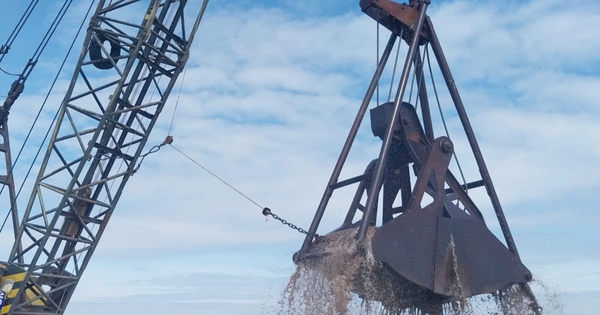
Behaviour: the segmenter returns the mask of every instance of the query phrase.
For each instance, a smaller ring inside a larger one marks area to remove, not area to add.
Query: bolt
[[[270,209],[267,207],[266,207],[262,210],[262,214],[265,216],[271,215],[272,214]]]
[[[442,139],[441,146],[442,150],[447,153],[452,153],[453,151],[453,144],[451,140],[447,139],[443,140]]]
[[[528,282],[532,281],[533,277],[532,273],[529,271],[528,270],[525,274],[525,278],[527,282]]]
[[[300,252],[295,252],[297,253],[294,253],[292,257],[292,261],[296,264],[299,264],[300,260]]]

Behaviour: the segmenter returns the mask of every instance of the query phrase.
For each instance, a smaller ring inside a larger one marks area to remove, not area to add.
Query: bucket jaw
[[[467,297],[497,291],[512,283],[524,283],[533,279],[530,271],[521,263],[520,259],[495,237],[487,227],[481,214],[462,186],[458,185],[448,168],[453,152],[453,145],[449,138],[443,137],[438,138],[428,145],[424,135],[420,130],[416,113],[411,105],[404,103],[401,110],[404,120],[404,149],[398,147],[398,151],[408,155],[405,159],[412,160],[418,172],[414,188],[408,197],[408,201],[398,216],[377,229],[372,239],[373,258],[386,264],[403,277],[438,294],[451,297]],[[385,116],[386,110],[384,106],[375,115]],[[430,204],[423,203],[425,196],[429,196]],[[391,181],[402,181],[402,178],[391,178]]]
[[[434,293],[454,298],[466,298],[476,295],[494,292],[502,289],[512,283],[524,283],[530,281],[532,277],[530,272],[513,253],[508,250],[487,228],[483,221],[466,214],[448,199],[444,197],[445,201],[442,205],[432,204],[424,208],[406,212],[377,230],[372,239],[372,251],[375,259],[386,264],[401,276],[412,282],[430,290]]]
[[[295,261],[315,268],[320,264],[331,264],[329,257],[336,254],[336,247],[329,244],[331,238],[350,238],[364,255],[365,261],[374,260],[372,264],[362,263],[358,274],[370,273],[369,277],[393,278],[393,289],[389,285],[390,281],[385,281],[386,287],[367,293],[361,284],[366,277],[357,277],[353,290],[361,295],[369,295],[372,300],[391,301],[383,297],[378,297],[376,291],[387,292],[393,291],[403,304],[394,306],[396,308],[433,300],[443,303],[501,290],[512,284],[529,282],[533,278],[530,272],[521,262],[518,255],[502,243],[487,227],[482,214],[468,194],[467,186],[471,188],[484,185],[482,181],[461,186],[448,168],[454,152],[453,142],[447,137],[440,137],[430,141],[426,138],[414,107],[407,103],[401,103],[399,112],[401,124],[394,125],[394,135],[381,186],[383,201],[379,207],[376,203],[370,216],[361,202],[365,198],[378,198],[371,191],[374,170],[379,160],[372,161],[361,176],[357,176],[358,187],[345,220],[341,227],[295,255]],[[386,103],[371,110],[371,124],[374,135],[381,137],[390,121],[393,103]],[[363,238],[359,238],[361,222],[368,221],[368,230]],[[381,211],[382,225],[376,226],[377,211]],[[385,282],[369,279],[369,287]],[[411,185],[410,165],[416,178]],[[352,221],[361,211],[363,216],[357,222]],[[338,264],[349,259],[338,259],[333,263]],[[398,199],[402,205],[394,207]]]

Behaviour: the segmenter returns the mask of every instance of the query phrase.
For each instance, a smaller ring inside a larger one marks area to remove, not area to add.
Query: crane
[[[203,0],[199,12],[191,12],[189,0],[100,0],[89,23],[82,50],[56,120],[50,140],[21,220],[12,218],[18,226],[10,255],[2,265],[0,288],[5,295],[0,314],[63,314],[102,236],[129,179],[139,168],[144,157],[161,146],[146,152],[147,141],[178,77],[186,65],[193,40],[209,0]],[[0,135],[5,139],[0,149],[6,156],[7,170],[11,171],[6,118],[7,113],[2,116],[4,123],[0,128]],[[3,183],[11,182],[7,177],[0,177]],[[162,145],[171,142],[169,136]]]
[[[408,5],[386,0],[360,0],[361,10],[391,31],[390,39],[320,203],[303,245],[294,258],[297,263],[311,259],[321,240],[315,235],[333,191],[355,184],[359,186],[342,225],[333,233],[355,229],[358,242],[367,241],[369,232],[377,224],[378,198],[382,189],[381,222],[370,241],[372,253],[379,264],[392,270],[407,288],[394,297],[400,300],[414,297],[443,302],[495,291],[513,283],[524,284],[531,280],[531,274],[521,261],[485,164],[431,22],[425,12],[430,0],[411,0]],[[189,50],[208,1],[204,0],[201,9],[191,26],[186,23],[187,0],[149,0],[147,8],[138,0],[100,1],[89,25],[81,54],[63,102],[47,149],[21,222],[16,221],[16,239],[0,280],[0,289],[7,295],[0,314],[63,314],[100,240],[130,177],[139,169],[143,158],[160,146],[146,150],[148,138],[189,55]],[[422,45],[430,45],[439,64],[478,166],[481,179],[461,185],[448,167],[454,153],[454,144],[447,135],[435,138],[420,51]],[[340,181],[339,177],[352,143],[397,38],[409,42],[409,50],[395,100],[382,104],[371,111],[372,133],[383,140],[379,157],[368,165],[364,174]],[[481,212],[467,192],[482,186],[489,196],[505,239],[505,246],[487,229]],[[421,113],[403,99],[411,71],[417,79]],[[137,17],[124,18],[126,10],[144,12],[141,23]],[[428,195],[432,201],[428,204],[422,200]],[[401,206],[395,206],[396,198],[401,199]],[[460,289],[455,289],[459,277]],[[470,253],[484,253],[475,257]]]

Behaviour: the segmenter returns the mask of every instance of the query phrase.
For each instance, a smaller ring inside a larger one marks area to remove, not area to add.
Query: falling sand
[[[542,289],[548,305],[544,308],[540,307],[528,284],[515,284],[496,292],[468,298],[463,297],[458,277],[454,298],[449,298],[434,294],[429,291],[406,280],[373,258],[369,244],[375,229],[369,229],[364,243],[358,244],[355,239],[356,229],[348,229],[328,234],[317,239],[310,248],[297,259],[297,267],[283,293],[279,303],[278,315],[427,315],[440,315],[444,314],[467,315],[539,315],[562,314],[562,307],[556,295],[551,294],[550,290],[537,281],[532,282]]]

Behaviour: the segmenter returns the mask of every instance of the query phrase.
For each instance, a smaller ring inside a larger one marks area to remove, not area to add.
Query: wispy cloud
[[[558,291],[575,292],[594,290],[595,277],[575,277],[597,272],[598,254],[593,241],[599,238],[595,201],[600,184],[598,106],[600,32],[596,25],[600,15],[599,4],[573,5],[560,0],[527,2],[437,1],[431,4],[430,13],[462,95],[525,263],[532,262],[535,272],[557,284]],[[360,13],[357,5],[335,1],[326,3],[287,1],[276,3],[235,1],[225,4],[212,3],[199,30],[180,95],[174,92],[149,143],[161,143],[168,133],[175,103],[179,99],[172,132],[176,146],[257,202],[298,226],[308,227],[375,66],[375,22]],[[93,297],[117,298],[119,306],[129,303],[137,307],[154,301],[161,288],[156,274],[177,275],[161,300],[166,303],[212,306],[202,314],[237,314],[265,299],[262,294],[238,295],[251,284],[278,289],[286,277],[274,280],[265,275],[275,269],[282,273],[294,269],[290,256],[300,246],[303,236],[273,220],[265,222],[258,208],[167,146],[149,157],[130,182],[74,300],[74,310],[91,303],[101,309],[102,301],[93,302]],[[357,175],[378,152],[378,142],[364,125],[343,176]],[[319,232],[327,232],[340,224],[349,202],[349,194],[337,194]],[[450,117],[450,133],[458,147],[465,144],[460,126]],[[11,126],[27,125],[30,113],[16,110],[11,115]],[[39,102],[39,96],[24,94],[21,104],[32,107]],[[198,309],[169,307],[169,314],[188,314]],[[169,291],[184,283],[189,295]],[[224,270],[238,271],[235,276],[224,276]],[[488,207],[484,210],[491,223],[494,219]],[[474,177],[478,171],[471,167],[466,175]],[[199,284],[213,284],[210,288],[198,289]],[[23,132],[15,130],[17,144]],[[158,305],[155,313],[165,311]]]

